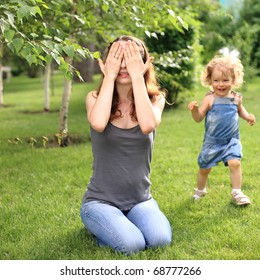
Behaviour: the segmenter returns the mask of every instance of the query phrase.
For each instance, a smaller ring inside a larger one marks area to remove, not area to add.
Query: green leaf
[[[82,57],[86,58],[86,57],[85,53],[83,49],[78,49],[76,50]]]
[[[170,15],[171,16],[174,18],[176,18],[176,15],[174,11],[170,9],[168,9],[168,12]]]
[[[52,61],[53,57],[50,55],[46,55],[45,58],[46,61],[49,65]]]
[[[29,54],[29,55],[25,57],[30,66],[34,63],[35,64],[37,64],[38,60],[37,62],[37,57],[35,55]]]
[[[54,46],[55,52],[60,53],[58,54],[62,54],[63,48],[63,46],[59,44],[55,44]]]
[[[157,39],[158,39],[158,37],[156,33],[154,32],[150,34],[152,35],[151,36]]]
[[[186,30],[188,30],[188,24],[184,22],[180,16],[177,16],[177,19]]]
[[[106,12],[107,13],[109,9],[109,5],[107,4],[103,4],[102,6],[102,10]]]
[[[14,40],[13,38],[12,44],[16,52],[17,53],[18,53],[24,44],[24,40],[21,38],[15,38]]]
[[[15,51],[13,46],[12,43],[7,43],[8,48],[11,49],[11,50],[14,54]]]
[[[151,33],[147,30],[145,30],[145,34],[150,38],[151,37]]]
[[[55,40],[60,43],[62,42],[62,39],[58,38],[60,37],[54,36],[54,40]]]
[[[68,45],[63,47],[63,51],[71,58],[75,57],[74,56],[74,50],[73,46]]]
[[[43,37],[48,40],[52,40],[52,37],[48,35],[44,34]]]
[[[82,24],[84,25],[85,23],[84,19],[83,19],[77,15],[74,15],[74,18],[78,20],[76,21],[78,21]]]
[[[183,30],[182,30],[177,22],[176,17],[172,17],[170,14],[168,17],[171,22],[174,26],[179,32],[183,33]]]
[[[73,72],[72,74],[69,70],[67,73],[66,71],[65,78],[68,80],[72,80],[73,76]]]
[[[38,55],[38,58],[43,61],[46,61],[44,56],[40,55]]]
[[[10,42],[11,42],[15,34],[15,31],[8,29],[10,30],[6,30],[4,33],[4,36],[7,41]]]
[[[26,60],[26,57],[30,55],[32,52],[32,48],[28,43],[27,46],[26,44],[20,52],[20,53]]]
[[[93,53],[93,57],[96,59],[99,59],[101,56],[99,51]]]
[[[0,19],[0,24],[1,32],[4,33],[6,29],[9,29],[10,25],[9,24],[5,19],[1,18]]]
[[[65,75],[69,70],[69,65],[63,60],[62,60],[59,66],[59,70],[61,70]]]
[[[53,50],[54,47],[51,41],[44,40],[43,42],[42,40],[42,44],[46,47],[48,48],[46,49]]]
[[[56,61],[59,66],[61,62],[61,57],[56,53],[55,52],[51,52],[51,55],[55,61]]]
[[[33,38],[35,38],[40,37],[35,33],[34,32],[30,34]]]
[[[81,82],[84,82],[84,80],[80,74],[81,73],[77,70],[75,70],[75,73]]]
[[[7,15],[8,19],[8,20],[10,24],[13,28],[16,28],[14,24],[14,18],[15,16],[11,13],[7,11],[3,12]]]
[[[19,21],[21,21],[24,17],[27,18],[30,16],[30,7],[26,5],[21,7],[20,7],[17,12],[17,16]]]
[[[39,14],[42,19],[42,14],[40,8],[38,6],[34,6],[30,8],[30,13],[34,16],[36,16],[36,14]]]

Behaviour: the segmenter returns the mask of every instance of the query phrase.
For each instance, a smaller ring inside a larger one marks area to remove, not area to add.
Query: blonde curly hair
[[[243,66],[241,62],[238,58],[229,56],[215,56],[206,66],[204,71],[202,74],[201,78],[201,82],[203,86],[211,87],[212,83],[211,79],[213,70],[216,66],[220,66],[222,68],[226,69],[226,72],[224,69],[223,74],[226,75],[231,75],[233,83],[233,87],[236,88],[240,87],[243,83],[244,81],[243,79],[244,75]]]

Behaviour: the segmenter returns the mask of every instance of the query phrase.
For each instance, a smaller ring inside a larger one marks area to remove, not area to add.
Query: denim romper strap
[[[232,92],[233,97],[229,98],[225,97],[215,97],[211,109],[207,112],[205,120],[205,131],[204,140],[217,143],[226,144],[233,138],[239,139],[239,124],[238,107],[241,97],[241,95],[233,91]],[[213,92],[208,92],[207,95],[215,94]]]

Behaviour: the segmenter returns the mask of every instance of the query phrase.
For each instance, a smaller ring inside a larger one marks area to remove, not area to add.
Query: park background
[[[97,259],[102,260],[175,260],[217,259],[224,260],[259,260],[260,255],[259,182],[259,128],[257,123],[252,128],[241,119],[241,135],[244,156],[242,161],[243,175],[243,189],[253,202],[249,207],[237,207],[230,203],[230,183],[228,170],[221,164],[213,170],[209,179],[208,196],[195,203],[190,199],[196,185],[197,159],[203,137],[204,126],[193,121],[187,107],[188,102],[194,99],[201,101],[207,89],[200,87],[200,72],[205,63],[217,53],[239,55],[245,67],[245,85],[239,90],[243,93],[245,107],[259,119],[260,21],[259,16],[260,6],[257,0],[233,1],[224,5],[218,1],[130,1],[73,1],[16,0],[0,2],[0,22],[1,70],[8,65],[11,69],[12,78],[6,70],[0,76],[0,129],[0,259],[7,260]],[[155,58],[154,63],[157,69],[160,82],[168,91],[168,100],[174,104],[165,108],[161,125],[158,129],[154,148],[151,179],[152,183],[151,192],[170,221],[173,231],[173,241],[170,247],[148,250],[129,256],[118,254],[107,248],[99,248],[91,236],[82,225],[79,213],[82,197],[92,171],[92,159],[89,126],[86,118],[85,101],[86,93],[97,87],[100,76],[96,61],[106,44],[122,34],[129,34],[142,38]]]

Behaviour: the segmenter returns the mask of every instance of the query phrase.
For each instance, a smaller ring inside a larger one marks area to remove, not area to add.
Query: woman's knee
[[[101,247],[109,246],[110,247],[116,251],[128,255],[144,250],[146,246],[143,236],[138,237],[140,238],[110,238],[105,241],[106,240],[102,240],[96,237],[98,245]]]
[[[146,247],[146,243],[143,237],[143,236],[139,238],[133,238],[125,240],[124,241],[124,242],[119,245],[120,246],[115,247],[115,250],[119,251],[126,254],[126,255],[130,255],[131,254],[136,253],[145,249]]]
[[[166,231],[162,232],[158,232],[152,235],[147,238],[147,247],[162,247],[170,245],[172,241],[172,232],[170,231]]]

